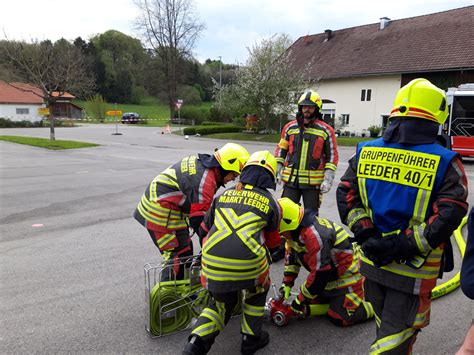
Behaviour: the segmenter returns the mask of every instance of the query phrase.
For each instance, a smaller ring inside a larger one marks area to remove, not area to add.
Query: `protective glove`
[[[378,266],[384,266],[394,261],[403,262],[411,259],[419,253],[415,243],[413,242],[411,238],[403,233],[400,234],[376,239],[374,238],[370,238],[362,245],[362,249],[365,255]]]
[[[365,243],[369,238],[378,239],[382,237],[381,233],[375,228],[365,228],[365,229],[358,230],[360,231],[354,233],[354,240],[357,244],[361,245]]]
[[[283,164],[281,163],[277,163],[276,176],[276,181],[279,185],[281,182],[281,172],[283,168]]]
[[[325,169],[324,174],[324,179],[320,187],[321,192],[324,193],[325,193],[329,192],[332,186],[334,179],[335,175],[335,171],[330,169]]]
[[[290,306],[294,313],[297,314],[301,315],[305,314],[305,305],[302,301],[301,303],[298,298],[295,298],[292,302]]]
[[[287,300],[289,297],[291,293],[291,286],[283,283],[280,288],[279,291],[279,296],[285,300]]]

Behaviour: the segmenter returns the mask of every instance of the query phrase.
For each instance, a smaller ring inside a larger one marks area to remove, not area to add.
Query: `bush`
[[[214,126],[227,125],[228,127],[229,123],[223,122],[204,121],[199,125],[204,126]]]
[[[188,127],[183,130],[183,134],[188,135],[193,135],[197,134],[204,135],[216,133],[227,133],[240,132],[242,131],[241,127],[232,125],[217,125],[215,126],[202,126]]]
[[[382,129],[382,127],[374,125],[372,125],[367,128],[367,129],[370,133],[370,137],[373,138],[377,138],[380,133]]]
[[[189,105],[187,106],[183,106],[183,107],[180,111],[180,118],[194,120],[197,125],[201,124],[201,122],[206,121],[210,120],[209,119],[210,114],[208,109],[204,107],[195,106],[191,106]]]
[[[25,120],[21,121],[13,121],[9,119],[1,118],[0,119],[0,128],[26,128],[39,127],[43,127],[43,121],[36,121],[34,122]]]

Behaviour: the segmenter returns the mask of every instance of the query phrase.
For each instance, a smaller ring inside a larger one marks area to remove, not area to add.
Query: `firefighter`
[[[307,91],[298,99],[298,111],[294,120],[285,125],[281,134],[281,139],[276,148],[275,155],[278,163],[277,174],[284,183],[282,197],[287,197],[298,204],[302,196],[305,209],[310,209],[318,212],[320,204],[320,194],[329,192],[332,186],[338,161],[337,145],[334,131],[332,127],[322,120],[322,99],[316,91]],[[283,238],[280,248],[272,256],[273,262],[284,258],[285,251]]]
[[[308,209],[304,210],[288,198],[280,198],[279,203],[283,212],[282,220],[280,226],[280,233],[286,238],[288,247],[285,261],[284,276],[280,292],[281,297],[288,299],[302,265],[309,273],[305,282],[301,284],[300,291],[297,297],[292,301],[291,306],[294,312],[305,316],[327,314],[330,321],[339,326],[349,326],[366,320],[374,316],[372,305],[364,300],[364,277],[359,273],[358,259],[355,255],[349,235],[343,228],[327,219],[317,216],[316,212]]]
[[[349,161],[349,165],[337,189],[337,201],[341,220],[350,228],[363,251],[361,258],[361,272],[366,278],[366,298],[374,307],[376,322],[376,338],[370,349],[370,354],[387,353],[410,353],[418,332],[429,324],[431,303],[430,294],[443,270],[452,269],[452,252],[450,236],[460,223],[467,210],[467,179],[459,155],[435,143],[439,126],[444,123],[448,115],[448,108],[445,92],[425,79],[414,79],[398,91],[390,117],[390,124],[381,138],[359,144],[355,155]]]
[[[135,219],[147,229],[152,240],[163,256],[163,262],[174,265],[168,274],[163,273],[163,280],[183,279],[183,267],[179,266],[178,258],[193,255],[191,237],[189,233],[188,224],[197,232],[205,213],[210,207],[214,196],[218,188],[235,179],[240,173],[249,156],[248,151],[239,144],[227,143],[221,148],[215,151],[213,155],[205,154],[191,155],[164,170],[161,174],[155,177],[146,189],[134,213]]]
[[[220,196],[216,197],[201,226],[200,236],[205,236],[203,241],[201,283],[211,294],[212,298],[207,308],[201,313],[182,354],[206,354],[212,346],[214,340],[230,319],[233,310],[236,306],[241,292],[244,291],[242,311],[241,331],[242,335],[241,350],[242,354],[252,354],[269,343],[269,335],[262,327],[262,319],[264,315],[264,307],[270,283],[269,272],[269,257],[267,248],[271,250],[279,245],[280,239],[278,229],[280,218],[279,205],[268,189],[275,189],[276,160],[269,151],[260,151],[251,155],[241,174],[240,181],[236,186],[225,190]]]

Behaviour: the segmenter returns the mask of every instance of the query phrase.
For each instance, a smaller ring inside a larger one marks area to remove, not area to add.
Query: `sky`
[[[195,13],[206,26],[194,49],[194,56],[203,63],[207,58],[217,60],[220,56],[223,62],[229,64],[245,63],[248,57],[248,49],[263,39],[268,38],[275,34],[286,33],[294,40],[304,35],[320,33],[327,29],[335,30],[379,22],[381,17],[387,17],[394,20],[422,15],[467,6],[474,5],[474,0],[314,0],[310,1],[290,0],[193,0]],[[84,40],[113,28],[136,38],[140,37],[135,25],[138,9],[132,0],[0,0],[0,39],[20,40],[43,39],[57,40],[62,37],[71,40],[81,36]]]

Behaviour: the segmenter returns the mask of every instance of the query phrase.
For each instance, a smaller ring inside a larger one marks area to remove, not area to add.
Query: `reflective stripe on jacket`
[[[216,168],[206,168],[198,158],[197,156],[190,156],[183,159],[179,162],[167,168],[160,174],[154,178],[145,191],[135,211],[134,216],[142,225],[149,229],[160,231],[184,229],[188,227],[187,218],[196,216],[204,215],[211,205],[213,196],[218,189]]]
[[[284,168],[282,171],[282,180],[286,183],[299,187],[318,186],[323,182],[325,169],[336,170],[338,159],[337,144],[333,128],[322,120],[316,120],[312,126],[307,127],[301,132],[297,121],[293,120],[286,125],[282,130],[281,139],[276,149],[275,154],[277,162],[284,164]]]

